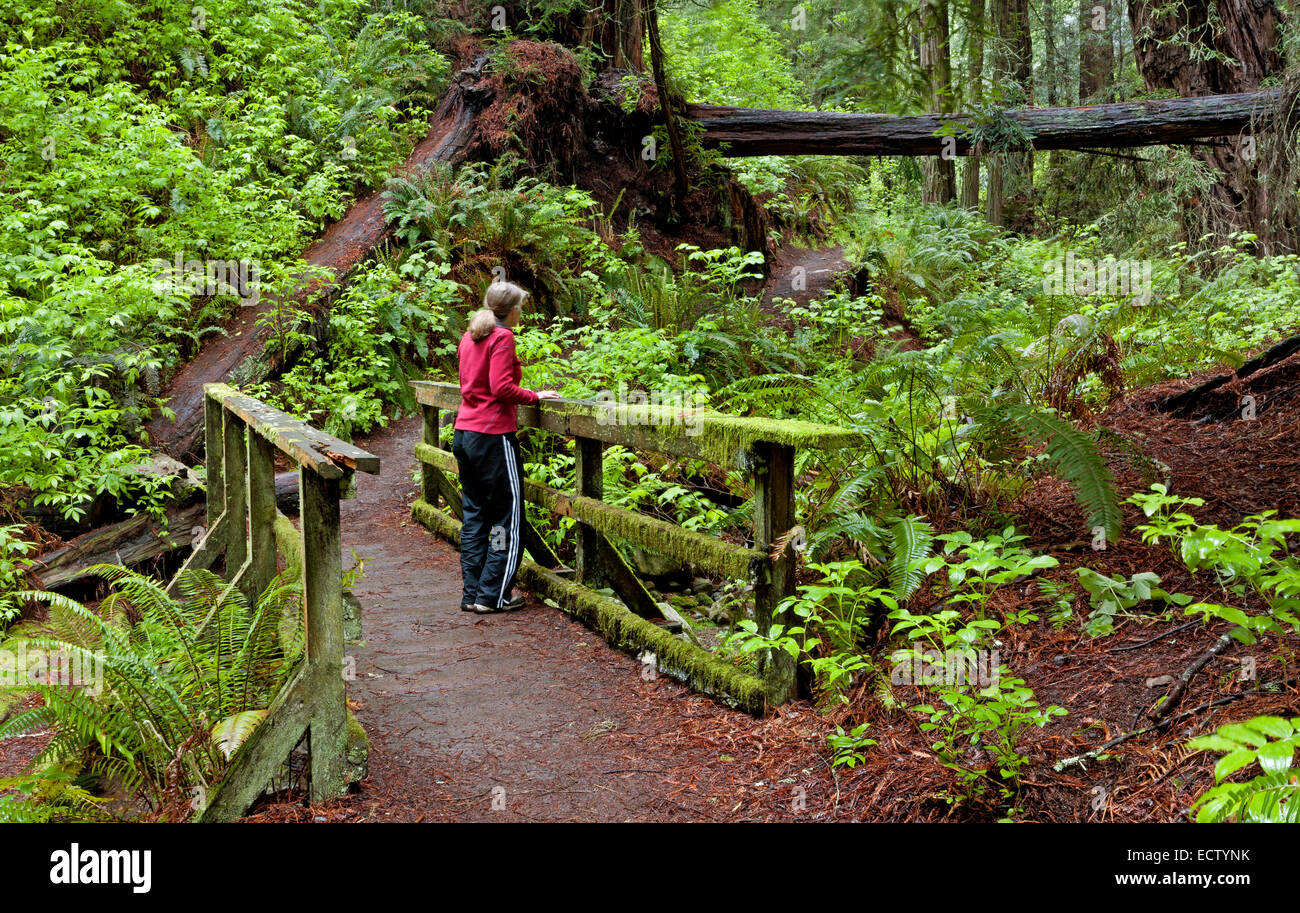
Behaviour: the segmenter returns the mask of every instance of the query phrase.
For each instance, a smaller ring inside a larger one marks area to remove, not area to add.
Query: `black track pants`
[[[456,429],[453,438],[453,452],[459,467],[464,515],[461,536],[461,558],[463,581],[463,602],[499,608],[509,599],[521,557],[522,463],[515,433],[493,434]]]

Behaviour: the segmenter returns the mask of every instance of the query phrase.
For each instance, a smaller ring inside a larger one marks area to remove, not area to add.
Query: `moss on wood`
[[[567,494],[531,480],[524,480],[525,495],[528,500],[550,511],[581,520],[605,535],[625,540],[650,550],[726,577],[760,583],[767,581],[769,558],[763,552],[738,546],[667,522],[590,498]],[[455,472],[455,462],[452,454],[418,443],[415,447],[417,458],[442,470]]]
[[[296,566],[301,568],[302,560],[302,549],[300,532],[286,515],[277,511],[274,522],[274,534],[277,550],[285,559],[287,566],[291,567]]]
[[[368,760],[370,748],[370,740],[364,728],[356,718],[352,711],[348,708],[346,721],[347,733],[345,755],[345,775],[348,783],[356,783],[368,776]]]
[[[799,421],[733,416],[697,410],[673,410],[652,404],[603,403],[590,401],[555,400],[519,409],[520,424],[559,433],[692,458],[705,458],[728,467],[739,467],[744,456],[756,443],[765,442],[791,447],[830,450],[852,447],[862,442],[861,435],[847,428]],[[459,388],[455,385],[420,381],[411,383],[420,402],[452,411],[459,407]]]
[[[767,705],[767,688],[763,680],[715,657],[709,652],[678,638],[665,629],[632,613],[620,603],[575,582],[564,579],[530,561],[523,561],[519,575],[525,586],[552,598],[567,612],[601,633],[610,644],[635,656],[648,651],[654,654],[658,670],[730,706],[760,715]],[[460,522],[422,500],[416,500],[412,506],[412,516],[428,529],[455,543],[459,544]]]

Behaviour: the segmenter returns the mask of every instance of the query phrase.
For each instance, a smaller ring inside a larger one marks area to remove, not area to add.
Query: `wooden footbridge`
[[[673,632],[672,622],[613,543],[629,543],[719,577],[745,581],[753,588],[755,618],[761,631],[780,619],[780,605],[794,590],[796,451],[840,449],[858,443],[857,433],[829,426],[575,400],[553,400],[518,410],[521,429],[573,438],[576,468],[573,492],[526,481],[525,499],[557,515],[573,518],[574,568],[565,568],[537,531],[526,525],[522,541],[532,558],[521,565],[520,583],[600,632],[613,645],[733,707],[757,714],[794,696],[795,660],[780,650],[762,658],[757,674],[745,672]],[[289,567],[301,567],[307,647],[304,661],[272,703],[263,722],[235,753],[227,773],[196,820],[229,821],[241,816],[276,777],[295,748],[307,744],[312,799],[319,802],[344,793],[359,758],[349,756],[349,719],[344,668],[344,617],[339,502],[350,495],[355,472],[378,473],[380,459],[219,383],[206,386],[207,532],[185,567],[209,567],[223,554],[229,583],[254,599],[275,577],[278,556]],[[755,503],[749,543],[728,542],[603,502],[603,447],[614,444],[679,458],[704,460],[747,475]],[[456,385],[417,382],[412,385],[423,411],[423,440],[414,446],[421,469],[420,494],[410,508],[416,520],[443,538],[458,542],[461,510],[456,461],[441,440],[461,400]],[[296,464],[300,482],[300,521],[297,527],[276,509],[274,482],[276,458]],[[604,595],[595,588],[610,587],[619,599]]]

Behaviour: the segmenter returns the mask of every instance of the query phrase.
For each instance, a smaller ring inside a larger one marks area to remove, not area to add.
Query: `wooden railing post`
[[[575,489],[577,494],[597,500],[603,500],[603,442],[591,438],[575,437]],[[576,524],[575,565],[577,579],[586,586],[602,586],[605,574],[602,566],[599,533],[589,525],[580,521]]]
[[[243,566],[248,556],[248,539],[247,430],[242,420],[227,410],[223,410],[223,440],[224,501],[227,520],[226,529],[226,571],[228,581],[233,581]]]
[[[339,796],[345,787],[346,703],[342,667],[344,655],[341,544],[339,504],[340,486],[338,479],[325,479],[305,467],[300,470],[300,509],[303,544],[303,575],[306,622],[307,660],[316,695],[316,706],[310,725],[312,801],[321,801]]]
[[[439,440],[439,408],[425,404],[422,407],[422,439],[424,443],[435,448],[440,447]],[[421,496],[423,500],[434,506],[438,506],[439,489],[437,476],[438,470],[427,465],[421,465]]]
[[[795,512],[793,476],[794,447],[761,442],[755,448],[754,489],[755,493],[754,536],[756,548],[770,553],[774,544],[793,526]],[[769,582],[755,584],[755,619],[760,631],[766,632],[774,622],[786,623],[778,614],[777,609],[782,600],[794,592],[795,580],[795,567],[788,550],[784,548],[772,563]],[[765,659],[764,674],[769,690],[769,700],[776,705],[795,697],[796,660],[783,650],[772,650]]]
[[[240,589],[252,603],[264,592],[274,578],[276,569],[276,548],[274,536],[276,509],[274,486],[274,446],[259,434],[249,434],[248,439],[248,476],[249,494],[250,566]]]
[[[224,424],[223,419],[224,409],[221,402],[205,394],[205,453],[206,521],[207,529],[211,530],[225,509],[225,497],[223,468],[224,462]]]

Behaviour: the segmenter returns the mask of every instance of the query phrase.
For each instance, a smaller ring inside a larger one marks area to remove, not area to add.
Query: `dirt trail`
[[[791,299],[800,307],[806,306],[810,301],[823,297],[837,275],[849,267],[841,246],[812,249],[786,245],[778,249],[772,259],[770,273],[763,299],[763,309],[769,313],[778,314],[784,312],[788,305],[777,306],[777,299]]]
[[[371,775],[349,806],[352,814],[378,820],[678,820],[710,816],[710,802],[697,811],[672,800],[666,771],[688,761],[646,751],[647,739],[679,726],[705,702],[670,681],[642,681],[639,663],[607,646],[598,634],[532,598],[522,611],[480,617],[459,611],[459,554],[409,519],[409,504],[416,495],[413,450],[420,419],[402,420],[365,444],[384,461],[381,477],[359,476],[357,498],[343,504],[343,545],[364,560],[366,576],[353,587],[363,607],[364,645],[348,649],[357,658],[357,681],[349,686],[358,717],[372,738]]]

